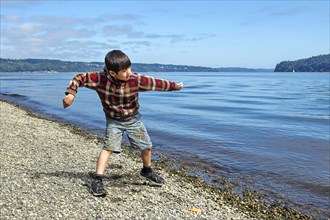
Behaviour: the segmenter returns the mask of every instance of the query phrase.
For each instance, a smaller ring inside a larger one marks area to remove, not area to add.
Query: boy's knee
[[[142,149],[142,152],[147,152],[151,151],[151,147],[146,148]]]
[[[100,151],[100,154],[107,154],[111,155],[113,152],[113,150],[103,149]]]

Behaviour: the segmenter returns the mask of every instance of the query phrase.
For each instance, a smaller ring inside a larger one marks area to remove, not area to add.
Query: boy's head
[[[131,66],[131,62],[129,58],[126,54],[119,50],[112,50],[114,51],[110,51],[105,57],[105,62],[106,68],[108,72],[112,71],[118,74],[119,72],[119,71],[127,69]]]

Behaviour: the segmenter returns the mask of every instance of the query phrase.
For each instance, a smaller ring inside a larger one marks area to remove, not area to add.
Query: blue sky
[[[57,1],[31,1],[1,0],[1,58],[39,58],[58,59],[72,61],[94,61],[103,62],[105,54],[110,50],[119,49],[127,53],[134,63],[151,63],[174,64],[214,67],[274,68],[277,63],[286,60],[294,60],[329,53],[329,0],[299,1],[178,1],[90,1],[86,0],[76,1],[65,0]]]

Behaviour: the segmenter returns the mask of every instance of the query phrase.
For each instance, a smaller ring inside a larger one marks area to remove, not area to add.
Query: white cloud
[[[147,46],[151,46],[151,42],[147,41],[126,41],[124,42],[123,43],[123,44],[132,45],[136,45]]]
[[[58,58],[69,59],[74,58],[79,59],[82,53],[86,54],[87,50],[91,50],[89,54],[99,52],[101,49],[95,47],[99,42],[91,41],[85,43],[84,39],[90,38],[90,37],[95,35],[95,31],[84,28],[76,28],[65,26],[60,27],[56,25],[48,25],[48,19],[43,23],[32,23],[30,19],[29,21],[16,24],[18,25],[8,22],[1,26],[1,49],[2,47],[1,56],[5,58],[13,58],[11,57],[20,58],[36,57],[41,58]],[[72,46],[72,40],[75,40],[74,49]],[[66,50],[62,48],[70,48]]]
[[[132,26],[130,25],[105,25],[103,29],[103,33],[107,36],[112,36],[114,37],[123,35],[128,37],[136,34],[133,30]]]
[[[23,23],[19,25],[18,24],[17,28],[19,31],[24,32],[32,32],[40,30],[40,28],[35,25],[31,23]]]
[[[20,17],[18,15],[14,14],[9,14],[11,15],[1,15],[1,20],[4,22],[14,22],[19,21]]]
[[[132,14],[113,14],[111,15],[103,16],[109,18],[109,20],[114,21],[127,21],[125,22],[129,21],[131,22],[132,21],[137,21],[141,18],[140,17]]]
[[[170,43],[175,43],[185,41],[199,41],[216,36],[213,34],[204,34],[206,33],[192,35],[188,37],[186,34],[166,34],[150,33],[146,33],[142,31],[138,31],[133,29],[134,28],[130,25],[107,25],[103,27],[103,32],[106,36],[114,38],[121,37],[123,36],[128,38],[129,39],[144,39],[142,38],[149,40],[149,41],[155,39],[165,39],[169,40]]]
[[[205,34],[197,34],[188,36],[184,34],[171,34],[148,33],[142,31],[140,18],[132,14],[112,14],[107,16],[101,15],[89,18],[81,18],[57,16],[39,16],[23,17],[15,14],[1,15],[1,57],[6,58],[50,58],[54,59],[96,61],[103,59],[103,55],[109,50],[119,48],[126,48],[131,51],[146,50],[151,49],[157,38],[157,47],[167,47],[172,44],[183,41],[200,41],[212,36]],[[11,7],[17,6],[14,3]]]
[[[103,19],[101,18],[79,18],[67,17],[47,16],[33,16],[30,18],[32,22],[38,23],[46,25],[57,26],[69,26],[71,27],[75,25],[87,26],[94,25],[98,23],[103,21]]]

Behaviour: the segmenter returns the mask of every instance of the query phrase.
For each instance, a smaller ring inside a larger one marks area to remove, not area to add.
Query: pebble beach
[[[72,126],[43,118],[29,111],[5,102],[1,102],[1,159],[1,219],[252,219],[244,213],[232,206],[227,205],[219,199],[216,193],[204,187],[199,187],[179,176],[168,172],[164,169],[158,169],[158,173],[166,179],[166,184],[161,187],[155,187],[146,184],[137,177],[142,165],[138,156],[135,157],[125,152],[118,155],[114,154],[110,158],[104,183],[108,194],[105,198],[93,197],[88,190],[91,179],[90,174],[94,172],[98,153],[102,146],[101,142],[91,135],[78,130]]]

